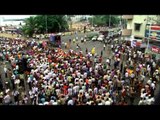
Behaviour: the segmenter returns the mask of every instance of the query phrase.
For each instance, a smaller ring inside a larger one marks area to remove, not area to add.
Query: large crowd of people
[[[100,55],[96,54],[95,47],[91,51],[86,48],[86,54],[79,50],[78,52],[71,49],[66,51],[60,48],[49,47],[37,41],[4,38],[2,37],[0,41],[0,59],[3,66],[4,72],[4,78],[1,75],[0,79],[8,79],[11,81],[11,84],[7,83],[1,83],[0,88],[0,104],[33,105],[134,105],[136,100],[138,100],[137,104],[142,105],[150,105],[154,103],[154,94],[158,83],[160,79],[160,66],[158,63],[158,61],[152,58],[145,58],[145,55],[142,51],[126,45],[125,43],[121,44],[111,44],[111,51],[112,57],[108,57],[104,63],[102,60],[103,50]],[[8,61],[12,68],[8,68],[5,61]],[[106,46],[104,44],[104,51]]]

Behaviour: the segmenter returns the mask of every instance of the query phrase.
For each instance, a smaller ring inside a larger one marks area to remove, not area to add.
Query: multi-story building
[[[160,58],[160,27],[158,24],[157,26],[157,21],[159,18],[159,16],[155,15],[123,15],[122,17],[125,21],[126,19],[127,24],[126,28],[122,30],[122,36],[126,39],[124,40],[135,41],[140,41],[141,43],[141,44],[137,44],[141,46],[142,44],[142,42],[144,47],[145,45],[146,50],[152,54],[154,54],[158,57],[156,58]]]
[[[146,25],[149,24],[156,24],[156,20],[155,22],[157,16],[155,15],[124,15],[121,17],[127,21],[127,28],[122,31],[122,35],[127,36],[131,36],[132,34],[135,38],[142,39],[145,37]]]

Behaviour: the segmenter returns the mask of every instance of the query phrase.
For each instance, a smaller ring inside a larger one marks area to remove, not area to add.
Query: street
[[[114,63],[113,56],[112,58],[113,54],[111,50],[111,44],[114,44],[113,40],[110,44],[106,45],[105,51],[103,47],[104,43],[99,41],[92,41],[90,40],[85,42],[81,42],[80,38],[85,36],[86,35],[82,33],[77,35],[79,37],[79,41],[78,39],[75,43],[72,41],[71,40],[70,48],[65,48],[65,46],[63,45],[61,46],[64,51],[69,51],[67,50],[71,49],[78,52],[78,51],[82,51],[84,55],[86,53],[86,49],[88,49],[88,52],[91,52],[91,50],[94,46],[95,48],[95,50],[96,54],[100,56],[101,55],[101,51],[103,51],[102,62],[105,63],[107,58],[110,58],[111,60],[111,66],[113,70]],[[5,78],[3,67],[3,63],[1,63],[2,65],[0,67],[2,82],[5,88],[6,91],[6,87],[5,83],[7,80],[10,87],[11,88],[12,88],[11,83],[11,81],[10,80]],[[62,43],[65,42],[63,43],[68,43],[69,45],[69,39],[73,40],[74,38],[75,40],[75,35],[71,35],[73,36],[63,36],[62,39]],[[25,79],[24,83],[24,87],[25,87],[23,92],[27,94],[28,98],[29,96],[28,91],[29,93],[29,87]],[[136,96],[134,101],[134,105],[137,105],[139,103],[140,97]],[[159,85],[157,85],[157,91],[156,89],[155,94],[157,93],[159,89]],[[6,64],[9,69],[11,67],[10,64],[9,65],[7,61]],[[146,77],[144,83],[145,84],[148,79],[148,77]],[[127,100],[128,104],[130,104],[130,100],[128,98]],[[77,43],[80,47],[80,49],[77,49]],[[14,97],[12,97],[12,101],[14,102]],[[123,65],[125,62],[127,61],[123,61]],[[92,33],[86,33],[89,34],[94,34]]]

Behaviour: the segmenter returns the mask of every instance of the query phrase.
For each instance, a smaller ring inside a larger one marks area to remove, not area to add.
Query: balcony
[[[133,15],[123,15],[122,18],[125,19],[130,20],[128,19],[133,19]]]
[[[122,36],[131,36],[132,32],[132,29],[123,29],[122,32]]]

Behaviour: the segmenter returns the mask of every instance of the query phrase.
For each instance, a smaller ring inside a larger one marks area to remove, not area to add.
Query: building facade
[[[122,19],[126,20],[127,24],[126,28],[122,30],[122,35],[125,39],[135,43],[140,41],[139,47],[144,46],[144,48],[146,48],[147,53],[150,53],[151,55],[155,54],[157,59],[160,59],[160,25],[157,24],[158,19],[159,19],[157,15],[123,15]]]
[[[122,18],[127,21],[127,28],[126,28],[122,31],[122,35],[125,36],[133,36],[138,39],[142,39],[146,37],[145,36],[146,28],[147,24],[156,24],[156,22],[157,16],[155,15],[123,15]]]

